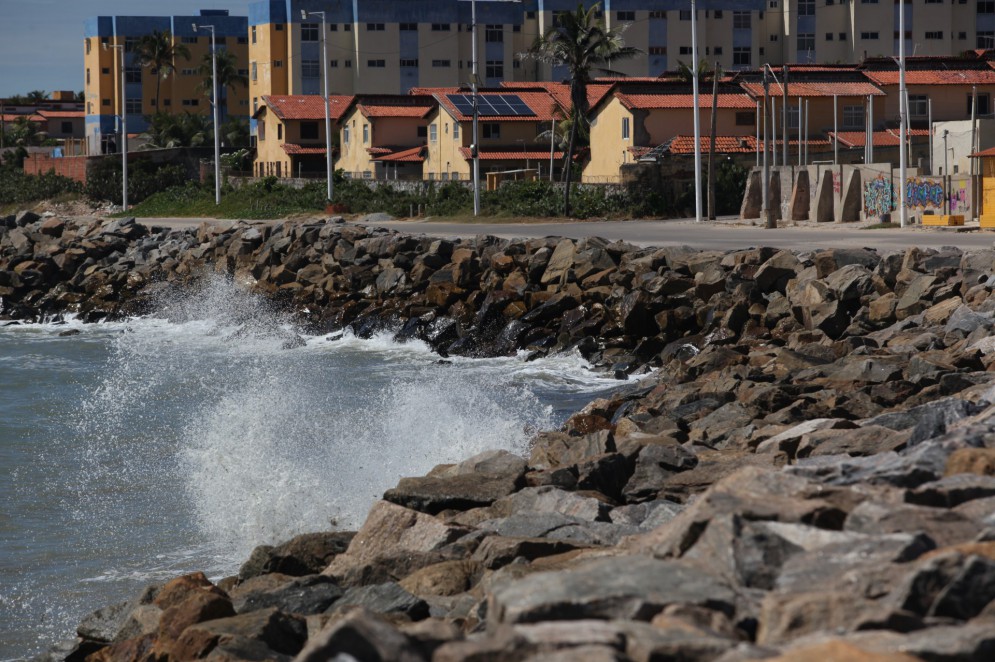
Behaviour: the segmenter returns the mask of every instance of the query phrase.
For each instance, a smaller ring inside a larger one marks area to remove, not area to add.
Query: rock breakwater
[[[201,228],[193,231],[148,230],[132,222],[86,223],[24,215],[5,220],[0,242],[0,314],[16,319],[76,311],[90,320],[142,312],[172,284],[207,270],[222,271],[301,312],[301,321],[320,331],[350,326],[359,334],[389,329],[399,338],[421,338],[443,353],[488,354],[577,350],[620,377],[658,368],[613,396],[593,402],[556,430],[536,434],[527,459],[496,450],[401,481],[376,503],[358,532],[319,532],[255,550],[236,576],[213,582],[197,573],[152,586],[126,602],[99,610],[80,623],[78,640],[49,656],[77,660],[324,660],[347,654],[358,660],[990,660],[995,655],[995,305],[987,278],[995,269],[995,251],[919,250],[883,256],[869,250],[817,250],[799,254],[762,247],[721,253],[683,248],[650,249],[599,240],[438,240],[370,230],[338,222]]]

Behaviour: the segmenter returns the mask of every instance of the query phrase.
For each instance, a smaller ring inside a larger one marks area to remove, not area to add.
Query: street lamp
[[[210,30],[211,36],[212,78],[212,94],[214,141],[215,183],[215,193],[216,205],[220,205],[221,200],[220,195],[221,186],[220,183],[220,137],[218,111],[217,64],[215,40],[215,27],[212,25],[199,25],[195,23],[191,25],[194,32],[198,32],[199,29]]]
[[[121,134],[122,138],[121,142],[122,164],[122,210],[128,210],[128,162],[127,157],[128,147],[127,126],[126,117],[127,113],[126,98],[126,86],[125,45],[121,44],[113,45],[104,42],[103,46],[105,50],[111,49],[120,50],[121,98]]]
[[[329,64],[327,46],[326,11],[309,11],[301,9],[301,18],[305,20],[310,16],[321,16],[322,34],[323,64],[324,87],[323,92],[325,121],[326,147],[327,191],[327,202],[331,204],[333,193],[333,166],[331,132],[329,83]]]
[[[692,57],[693,63],[692,71],[693,95],[693,114],[695,177],[695,200],[696,222],[702,222],[702,191],[701,162],[699,81],[698,83],[699,70],[697,36],[696,0],[691,0]]]

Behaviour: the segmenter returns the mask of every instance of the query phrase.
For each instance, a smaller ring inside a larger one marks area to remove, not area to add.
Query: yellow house
[[[342,117],[339,140],[341,155],[337,166],[349,177],[372,179],[422,179],[422,166],[428,133],[428,117],[436,105],[435,98],[425,95],[364,95],[356,97]]]
[[[538,176],[548,176],[551,158],[549,140],[536,140],[540,133],[548,130],[552,122],[567,114],[553,95],[540,87],[533,86],[509,87],[481,90],[478,96],[481,173],[515,170],[534,170]],[[431,93],[438,105],[428,117],[427,156],[424,167],[424,178],[430,180],[469,180],[472,175],[472,94],[465,88],[438,88],[434,89],[418,89],[419,93]],[[552,154],[555,169],[560,169],[561,151]]]
[[[652,148],[662,145],[678,135],[693,135],[693,95],[690,83],[661,82],[656,84],[644,83],[618,83],[611,92],[592,108],[590,116],[590,159],[583,171],[583,182],[619,182],[619,168]],[[753,136],[755,129],[756,114],[755,103],[738,86],[722,84],[718,95],[717,134],[723,136]],[[711,94],[699,94],[702,132],[707,135],[710,120]]]
[[[322,97],[313,95],[277,96],[262,97],[262,104],[253,116],[257,129],[256,155],[253,169],[255,176],[298,177],[323,177],[327,175],[326,160],[325,110]],[[329,100],[329,113],[335,130],[342,116],[353,100],[352,96],[331,96]]]

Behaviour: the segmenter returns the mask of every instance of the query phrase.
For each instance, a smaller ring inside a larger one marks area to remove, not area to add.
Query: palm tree
[[[639,49],[624,45],[622,34],[626,27],[608,29],[598,15],[600,4],[596,3],[586,11],[581,3],[575,12],[565,12],[559,16],[559,20],[537,39],[529,51],[520,55],[520,59],[531,59],[556,66],[565,64],[570,72],[571,122],[564,172],[565,191],[564,196],[564,213],[569,216],[570,210],[569,201],[573,159],[577,136],[581,123],[586,126],[588,113],[587,86],[591,79],[592,70],[614,75],[622,75],[607,68],[612,61],[631,58],[640,53]]]
[[[712,63],[703,57],[698,64],[698,79],[700,83],[711,79],[715,73],[721,74],[721,68],[717,71],[712,67]],[[678,66],[676,73],[679,80],[683,82],[690,83],[693,81],[694,75],[691,65],[679,60],[678,61]]]
[[[160,111],[150,118],[149,126],[144,135],[148,139],[144,148],[151,149],[186,147],[196,147],[208,144],[213,140],[213,123],[208,116],[199,114],[192,114],[188,112],[173,114]]]
[[[30,103],[35,103],[46,100],[48,96],[47,92],[43,90],[33,90],[28,93],[26,98]]]
[[[239,72],[236,56],[226,49],[219,49],[216,54],[219,112],[223,117],[226,113],[226,91],[229,87],[233,91],[239,86],[247,88],[249,84],[248,76]],[[212,58],[209,52],[205,57],[198,71],[204,78],[201,88],[207,97],[211,98],[212,90]]]
[[[156,103],[157,108],[163,108],[160,95],[161,81],[173,75],[176,69],[175,62],[180,56],[189,62],[190,56],[189,48],[182,44],[174,43],[173,37],[169,30],[163,31],[154,30],[151,34],[143,35],[136,46],[136,55],[141,66],[151,68],[157,72]]]

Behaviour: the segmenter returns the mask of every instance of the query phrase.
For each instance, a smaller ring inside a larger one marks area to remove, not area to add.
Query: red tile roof
[[[509,88],[505,90],[478,92],[482,97],[501,95],[516,95],[536,114],[532,115],[504,116],[490,116],[482,117],[483,121],[492,122],[526,122],[551,121],[562,117],[560,106],[554,95],[544,90],[528,91],[524,89]],[[441,106],[458,121],[472,121],[472,115],[462,115],[448,99],[448,94],[457,94],[461,91],[453,91],[443,88],[442,92],[437,90],[434,96]]]
[[[423,118],[427,116],[433,108],[432,106],[414,105],[390,105],[368,104],[359,103],[358,106],[363,115],[370,118]]]
[[[990,85],[995,84],[995,70],[989,69],[939,69],[911,70],[907,68],[906,73],[906,85]],[[893,70],[867,70],[863,72],[869,79],[878,85],[899,85],[899,72],[897,67]],[[792,87],[789,82],[789,93]]]
[[[377,161],[394,162],[423,162],[425,159],[424,155],[425,145],[420,145],[415,147],[404,149],[382,156],[372,159]]]
[[[60,119],[69,118],[81,118],[85,117],[85,111],[71,111],[49,110],[39,110],[37,114],[46,118]]]
[[[280,146],[288,155],[313,155],[320,154],[324,155],[327,149],[323,146],[308,146],[290,143],[285,143]]]
[[[374,146],[366,148],[366,151],[371,155],[379,155],[390,154],[392,151],[392,149],[388,147],[378,147]]]
[[[716,136],[716,153],[753,153],[756,149],[756,140],[754,136]],[[690,154],[694,152],[694,137],[678,135],[673,137],[670,141],[668,151],[673,154]],[[700,143],[702,152],[707,153],[710,148],[710,138],[702,135]]]
[[[801,81],[795,82],[789,80],[788,87],[788,97],[831,97],[835,95],[844,97],[851,96],[885,96],[884,92],[870,82],[861,82],[857,81],[843,82],[820,81],[816,82]],[[754,99],[764,97],[763,83],[758,82],[745,82],[741,84],[744,90]],[[778,97],[782,96],[782,89],[780,84],[772,82],[769,87],[770,94]]]
[[[973,158],[984,157],[995,157],[995,147],[994,147],[969,155]]]
[[[3,114],[3,122],[14,122],[20,119],[25,119],[30,122],[37,123],[44,122],[45,118],[37,114]]]
[[[269,95],[262,97],[264,104],[272,109],[279,119],[286,120],[313,120],[324,119],[325,113],[321,95]],[[331,95],[329,99],[330,118],[334,121],[338,121],[350,104],[354,97],[346,95]]]
[[[693,108],[694,94],[629,94],[617,93],[617,97],[624,106],[629,109],[649,110],[658,109],[684,109]],[[725,93],[717,95],[718,108],[756,109],[756,104],[746,93]],[[699,94],[699,103],[701,108],[710,108],[712,99],[710,94]]]
[[[535,88],[544,89],[553,96],[564,110],[570,108],[571,104],[570,95],[570,86],[566,84],[547,81],[534,81],[520,82],[503,82],[501,87],[522,89]],[[596,83],[588,83],[587,89],[588,105],[592,108],[596,105],[610,92],[614,85],[610,83]]]
[[[516,151],[509,148],[495,150],[480,150],[479,157],[482,160],[500,160],[521,161],[530,160],[534,161],[543,160],[547,160],[551,157],[549,151],[528,151],[524,152],[521,150]],[[460,147],[459,150],[464,159],[470,160],[470,149],[467,147]],[[553,159],[563,159],[563,153],[561,150],[553,153]]]
[[[888,129],[881,131],[875,131],[873,135],[873,145],[883,147],[893,147],[901,144],[898,129]],[[862,131],[847,131],[838,133],[840,144],[847,147],[863,147],[866,143],[866,134]],[[927,129],[915,129],[909,131],[910,142],[916,138],[928,137],[929,133]],[[831,131],[826,134],[832,139],[834,135]]]

